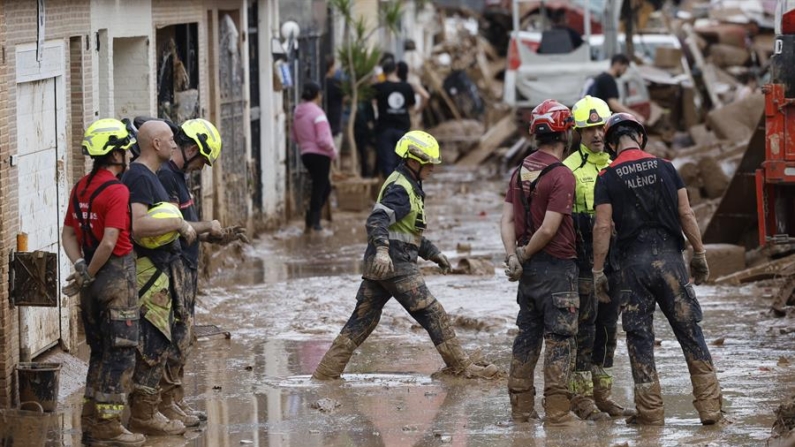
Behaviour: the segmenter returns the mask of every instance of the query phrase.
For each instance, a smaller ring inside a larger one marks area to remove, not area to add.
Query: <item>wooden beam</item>
[[[481,163],[498,148],[500,144],[518,130],[518,126],[514,114],[508,114],[499,121],[486,132],[480,139],[478,147],[467,154],[458,161],[456,165],[472,167],[479,165]]]

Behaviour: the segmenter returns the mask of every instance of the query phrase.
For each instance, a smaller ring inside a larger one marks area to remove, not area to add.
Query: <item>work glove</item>
[[[66,278],[67,285],[63,287],[62,292],[68,296],[73,296],[78,294],[82,288],[87,288],[92,283],[94,279],[88,271],[88,266],[86,262],[83,258],[79,258],[74,264],[75,271]]]
[[[527,246],[520,246],[515,249],[515,254],[520,264],[524,264],[526,261],[530,259],[530,256],[526,255],[525,252],[525,247]]]
[[[221,245],[227,245],[235,241],[239,241],[250,245],[250,241],[246,234],[246,228],[239,225],[232,226],[223,228],[218,234],[208,233],[206,239],[207,242]]]
[[[607,276],[604,274],[604,270],[602,269],[600,270],[592,270],[593,276],[594,291],[599,302],[602,303],[610,303],[611,299],[609,295],[609,284]]]
[[[513,282],[518,281],[521,277],[523,272],[523,268],[517,257],[515,253],[511,253],[513,254],[508,255],[505,262],[506,266],[505,271],[506,276],[508,277],[509,281]]]
[[[702,251],[700,252],[695,252],[690,262],[690,270],[695,284],[699,285],[705,282],[709,276],[709,269],[706,258],[706,251]]]
[[[71,297],[76,295],[80,292],[81,288],[77,283],[78,282],[74,279],[76,275],[72,274],[66,278],[67,283],[62,289],[62,291],[66,296]]]
[[[444,254],[440,252],[429,259],[434,262],[440,267],[441,273],[445,275],[451,272],[452,269],[448,259]]]
[[[179,231],[180,236],[184,239],[187,245],[191,245],[195,242],[197,238],[197,234],[194,228],[187,221],[183,221],[182,225]]]
[[[378,246],[372,265],[372,273],[378,277],[382,277],[390,272],[394,272],[394,268],[393,263],[389,254],[389,246]]]
[[[76,261],[74,265],[75,271],[72,275],[79,287],[88,287],[94,279],[88,271],[88,265],[84,259],[82,257]]]

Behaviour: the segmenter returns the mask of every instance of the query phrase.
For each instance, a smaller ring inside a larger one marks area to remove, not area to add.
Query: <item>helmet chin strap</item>
[[[202,156],[197,150],[197,155],[195,155],[189,159],[187,157],[185,149],[181,146],[180,147],[179,145],[183,160],[183,164],[180,170],[183,173],[187,173],[187,167],[196,159]]]
[[[408,170],[412,173],[415,178],[416,181],[421,184],[421,173],[425,167],[426,166],[421,163],[419,169],[416,170],[412,169],[411,165],[408,162],[409,159],[410,158],[406,157],[403,159],[403,163]]]

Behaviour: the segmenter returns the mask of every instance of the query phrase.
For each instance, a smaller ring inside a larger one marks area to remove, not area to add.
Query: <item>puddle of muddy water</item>
[[[197,323],[218,325],[232,332],[232,338],[214,337],[201,340],[187,370],[186,391],[190,403],[207,411],[210,421],[184,437],[150,438],[147,446],[205,446],[342,447],[353,446],[635,446],[764,446],[779,402],[795,390],[793,368],[783,357],[794,363],[795,334],[768,329],[789,323],[763,316],[769,302],[755,287],[737,288],[697,287],[704,313],[703,329],[718,371],[728,417],[735,423],[725,427],[702,427],[692,404],[691,386],[683,354],[661,312],[655,313],[656,357],[666,409],[666,427],[629,427],[620,420],[595,424],[582,431],[545,429],[541,423],[508,425],[510,413],[506,380],[465,382],[430,378],[443,364],[427,336],[395,301],[388,302],[377,329],[353,356],[340,383],[316,384],[307,380],[352,310],[360,280],[358,267],[365,244],[364,213],[336,213],[333,236],[303,235],[298,223],[281,232],[265,236],[250,250],[254,261],[204,288],[198,299]],[[494,276],[426,276],[429,288],[457,323],[456,330],[467,352],[478,352],[504,370],[509,367],[516,315],[516,285],[506,282],[498,265],[502,257],[498,226],[502,197],[499,185],[474,182],[463,188],[448,171],[439,177],[442,181],[428,184],[430,229],[427,234],[451,259],[461,255],[454,250],[458,242],[470,242],[473,252],[493,259],[498,270]],[[633,385],[622,332],[614,366],[614,400],[631,406]],[[61,445],[79,445],[79,394],[75,393],[64,408]],[[536,387],[543,388],[542,365],[536,367]],[[543,414],[540,395],[535,408]]]

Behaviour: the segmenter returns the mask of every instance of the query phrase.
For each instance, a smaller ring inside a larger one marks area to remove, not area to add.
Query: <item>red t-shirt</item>
[[[91,229],[97,241],[101,241],[106,227],[120,229],[120,234],[112,253],[117,256],[123,256],[129,254],[132,250],[130,233],[129,189],[121,183],[109,186],[96,197],[92,204],[91,217],[87,216],[89,199],[95,190],[105,182],[116,179],[111,172],[105,169],[100,169],[92,179],[86,190],[86,183],[89,176],[83,177],[77,184],[70,195],[67,212],[64,222],[64,226],[70,226],[74,228],[81,247],[83,243],[83,235],[73,205],[73,195],[77,192],[80,207],[84,219],[89,218]],[[93,241],[89,241],[89,245],[93,245]]]
[[[540,228],[547,210],[560,213],[565,215],[556,234],[543,250],[550,255],[562,259],[569,259],[576,258],[575,240],[575,233],[571,216],[575,189],[575,178],[571,170],[562,165],[547,172],[538,182],[529,199],[532,228],[529,228],[525,221],[526,212],[520,194],[527,194],[531,184],[545,167],[560,160],[552,155],[540,151],[536,151],[524,159],[520,168],[513,173],[504,202],[513,204],[514,212],[514,226],[517,241],[522,245],[526,244],[530,239],[535,229]],[[516,175],[521,172],[522,178],[522,190],[518,188]]]

